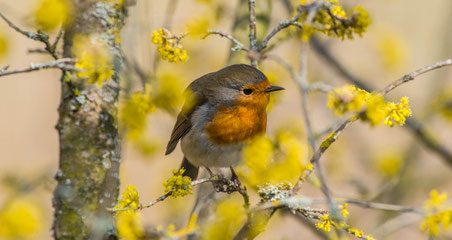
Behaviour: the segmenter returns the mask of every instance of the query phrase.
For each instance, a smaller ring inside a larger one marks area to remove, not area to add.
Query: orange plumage
[[[264,81],[257,84],[250,84],[244,87],[253,90],[254,94],[249,96],[243,95],[237,100],[234,107],[221,107],[212,119],[211,122],[206,125],[206,129],[209,136],[209,139],[219,145],[232,144],[249,140],[256,136],[264,133],[266,129],[266,124],[267,118],[266,113],[266,109],[269,99],[269,94],[264,92],[270,85],[268,81]]]

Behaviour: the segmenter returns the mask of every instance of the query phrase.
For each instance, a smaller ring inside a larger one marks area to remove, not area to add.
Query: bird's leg
[[[213,183],[212,181],[213,188],[218,192],[225,192],[224,186],[225,185],[221,182],[214,181]],[[215,176],[211,170],[209,169],[211,168],[206,167],[205,168],[208,172],[211,177],[214,177]],[[221,175],[217,176],[219,178],[217,179],[222,179],[223,181],[224,177]]]

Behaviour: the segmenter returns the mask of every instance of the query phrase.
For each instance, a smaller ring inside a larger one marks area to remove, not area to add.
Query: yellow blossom
[[[116,215],[116,222],[118,234],[121,238],[121,239],[132,240],[139,240],[144,239],[145,233],[144,229],[140,220],[140,213],[135,211],[121,211],[123,212],[118,212]]]
[[[95,83],[99,86],[102,86],[103,82],[111,78],[114,74],[113,67],[113,59],[107,48],[106,44],[101,41],[97,36],[93,35],[86,36],[80,35],[76,35],[73,39],[74,44],[72,48],[72,52],[78,61],[74,66],[83,70],[85,70],[76,74],[78,78],[86,78],[88,81],[88,83]]]
[[[244,148],[243,157],[245,165],[242,165],[237,169],[240,176],[251,186],[255,187],[269,183],[275,184],[286,181],[292,182],[298,179],[299,175],[303,170],[304,164],[302,162],[306,160],[305,151],[304,152],[305,146],[298,138],[294,136],[293,132],[285,129],[278,130],[274,141],[272,141],[268,138],[264,137],[260,137],[256,139],[246,147]]]
[[[183,99],[183,85],[181,80],[181,76],[171,72],[166,72],[158,75],[158,86],[153,97],[153,101],[156,106],[161,109],[167,110],[167,111],[176,113],[176,110],[182,105]]]
[[[200,227],[196,224],[197,220],[197,214],[192,214],[190,218],[189,222],[186,227],[176,231],[174,225],[170,225],[166,233],[167,236],[173,238],[180,238],[184,236],[186,236],[198,230],[199,228]]]
[[[40,0],[40,1],[34,13],[35,22],[41,30],[49,31],[53,30],[59,26],[66,21],[67,21],[71,11],[71,6],[69,0]]]
[[[8,49],[8,44],[9,46],[8,40],[5,36],[3,32],[1,30],[0,32],[0,58],[1,60],[6,53],[7,53]]]
[[[347,211],[347,206],[350,204],[347,203],[343,204],[341,211],[343,216],[343,217],[347,217],[349,214],[348,209]]]
[[[172,62],[176,63],[178,62],[182,63],[186,61],[188,57],[187,51],[183,49],[181,44],[179,43],[180,39],[175,38],[170,31],[160,28],[158,31],[153,31],[152,43],[156,44],[158,45],[157,49],[162,59]]]
[[[143,92],[139,91],[135,93],[129,98],[122,102],[120,108],[120,120],[121,128],[128,130],[127,135],[131,140],[138,141],[142,139],[142,135],[145,130],[147,125],[146,118],[148,114],[152,113],[155,109],[155,105],[152,100],[151,95],[151,86],[147,83]]]
[[[327,232],[331,231],[331,226],[335,223],[330,219],[329,214],[324,214],[320,216],[320,220],[316,225],[316,226],[318,229],[322,229],[323,231]]]
[[[354,8],[351,14],[347,14],[337,1],[329,0],[329,9],[319,9],[311,22],[307,22],[308,13],[303,13],[300,20],[305,21],[304,25],[305,27],[302,34],[303,41],[307,41],[314,31],[318,31],[332,37],[353,39],[354,34],[361,36],[367,29],[367,27],[371,22],[369,15],[360,5]],[[301,1],[301,5],[307,5],[306,1]]]
[[[136,186],[132,185],[128,185],[126,189],[122,195],[122,198],[118,201],[118,205],[114,208],[117,209],[129,208],[132,209],[138,209],[139,205],[140,205],[139,198],[139,194],[137,190],[136,191]]]
[[[403,159],[401,154],[400,153],[392,152],[384,152],[381,154],[377,154],[377,156],[375,166],[379,173],[380,173],[385,177],[387,178],[392,177],[399,173],[403,165]]]
[[[27,238],[32,239],[34,235],[42,228],[42,213],[40,209],[34,202],[18,199],[6,203],[0,211],[0,238],[15,239],[23,239]]]
[[[407,117],[411,115],[411,110],[408,105],[408,99],[407,97],[403,97],[402,99],[401,97],[400,103],[388,103],[387,107],[389,112],[388,115],[384,121],[385,125],[392,127],[394,126],[394,123],[400,125],[404,125],[406,118]]]
[[[215,214],[213,220],[206,223],[203,227],[201,234],[201,239],[205,240],[209,240],[213,239],[218,240],[226,240],[233,239],[239,230],[246,217],[246,213],[240,201],[230,198],[229,198],[219,203],[216,207]]]
[[[190,34],[191,35],[199,35],[206,34],[208,29],[211,28],[211,24],[214,20],[214,18],[212,15],[211,11],[207,11],[194,18],[189,20],[187,26],[187,30]]]
[[[193,194],[192,190],[191,181],[190,177],[186,176],[182,176],[186,169],[180,169],[178,170],[173,170],[173,176],[167,180],[164,184],[166,193],[167,192],[172,191],[172,192],[171,196],[176,197],[182,196],[180,197],[182,197],[189,194]]]
[[[411,116],[411,111],[408,105],[408,97],[401,98],[400,103],[387,102],[381,94],[377,93],[371,93],[351,85],[345,85],[338,88],[328,94],[328,101],[327,106],[331,109],[338,115],[342,115],[346,113],[352,113],[357,114],[360,119],[368,122],[373,126],[379,125],[384,120],[385,125],[392,127],[395,123],[401,125],[405,124],[406,117]]]
[[[436,236],[439,235],[441,226],[445,231],[449,231],[452,223],[452,207],[444,204],[448,199],[448,195],[446,192],[439,194],[437,190],[432,190],[430,193],[430,199],[425,202],[424,207],[426,215],[420,226],[420,229],[425,232],[432,236]]]

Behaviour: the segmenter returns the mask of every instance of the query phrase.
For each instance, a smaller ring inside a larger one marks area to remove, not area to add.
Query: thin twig
[[[44,63],[39,63],[35,64],[30,62],[30,66],[28,68],[24,69],[9,71],[0,72],[0,77],[15,74],[37,71],[43,69],[57,68],[58,69],[70,71],[84,71],[81,69],[77,68],[72,65],[76,62],[74,59],[70,58],[64,58],[53,61]]]
[[[204,39],[210,35],[219,35],[228,39],[234,43],[237,45],[231,49],[234,51],[235,50],[242,50],[247,52],[251,50],[250,49],[246,47],[238,40],[231,35],[224,32],[220,30],[208,30],[206,34],[206,35],[203,36],[203,40]]]
[[[280,31],[290,26],[295,26],[301,29],[303,29],[303,26],[299,23],[297,21],[301,16],[301,14],[299,13],[291,19],[289,20],[285,20],[279,23],[278,26],[273,29],[264,39],[261,45],[259,46],[258,51],[260,51],[266,48],[268,44],[269,41]]]
[[[49,41],[49,36],[43,32],[42,31],[38,31],[38,33],[34,33],[26,31],[21,29],[15,25],[0,12],[0,17],[12,28],[18,32],[29,38],[33,40],[39,41],[45,44],[45,48],[52,57],[57,61],[58,57],[55,53],[56,43],[57,45],[58,41],[56,41],[54,46],[51,45]],[[57,40],[62,36],[57,36]]]
[[[392,90],[398,86],[399,86],[414,79],[418,76],[420,75],[439,68],[452,65],[452,59],[446,59],[448,60],[441,61],[421,68],[409,74],[405,75],[399,79],[393,82],[379,92],[380,93],[384,95],[385,95]]]

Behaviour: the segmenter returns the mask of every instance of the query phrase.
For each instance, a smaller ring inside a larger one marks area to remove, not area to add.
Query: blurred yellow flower
[[[1,60],[6,53],[7,53],[8,49],[8,40],[4,34],[3,31],[0,31],[0,58]]]
[[[348,212],[347,208],[349,204],[348,203],[344,203],[346,204],[343,204],[341,211],[341,212],[343,216],[343,217],[347,217],[350,213]]]
[[[43,216],[40,207],[33,202],[26,200],[18,199],[14,199],[4,205],[0,211],[0,238],[13,239],[23,239],[27,238],[32,239],[35,234],[39,232],[42,228],[42,222]]]
[[[189,20],[188,19],[187,27],[186,27],[189,34],[194,35],[201,35],[206,34],[209,29],[214,21],[214,16],[213,16],[211,11],[207,11],[203,13]]]
[[[138,140],[142,139],[142,136],[145,131],[147,124],[146,119],[147,115],[153,112],[156,108],[151,98],[151,86],[147,83],[143,92],[139,91],[135,93],[130,97],[122,102],[120,108],[120,120],[121,128],[127,130],[127,137],[132,140]]]
[[[181,169],[177,170],[173,170],[173,176],[168,179],[164,184],[165,188],[165,192],[173,191],[171,195],[171,196],[176,197],[182,196],[180,197],[182,197],[189,194],[193,194],[192,190],[191,181],[190,177],[186,176],[182,176],[186,169]]]
[[[186,61],[188,57],[187,51],[183,49],[182,45],[179,43],[181,39],[176,38],[171,32],[165,29],[159,28],[159,31],[153,31],[152,42],[153,43],[158,45],[157,49],[162,59],[166,60],[170,62],[178,63],[178,62],[182,63]]]
[[[116,223],[118,234],[119,235],[121,239],[132,240],[140,240],[144,239],[145,233],[142,223],[140,219],[141,215],[139,212],[133,211],[121,211],[116,214]]]
[[[388,70],[396,70],[402,68],[406,62],[408,57],[408,45],[405,39],[398,32],[390,30],[390,26],[386,26],[381,30],[377,31],[378,33],[375,43],[375,47],[384,66]]]
[[[452,223],[452,207],[444,204],[448,198],[448,194],[445,192],[439,194],[437,190],[432,190],[430,193],[430,199],[427,200],[424,205],[425,212],[425,216],[420,226],[420,229],[425,232],[431,236],[436,236],[440,234],[440,227],[442,226],[445,231],[449,231]]]
[[[241,203],[237,200],[229,198],[217,204],[215,214],[213,220],[206,223],[203,227],[201,235],[201,239],[206,240],[229,240],[234,238],[246,217],[246,213]]]
[[[183,228],[178,230],[175,230],[175,226],[174,225],[170,225],[165,235],[171,238],[180,238],[184,236],[186,236],[198,230],[199,228],[200,227],[196,224],[197,220],[197,216],[196,214],[192,214],[190,218],[189,222],[186,227]]]
[[[378,154],[378,155],[375,162],[375,166],[377,170],[383,177],[387,178],[392,177],[399,173],[403,165],[403,157],[400,153],[394,152],[383,152],[382,154]]]
[[[176,110],[180,108],[184,100],[184,97],[183,90],[184,92],[183,83],[181,80],[182,76],[176,74],[172,72],[166,72],[161,74],[157,77],[158,81],[158,85],[155,92],[156,92],[153,98],[154,103],[156,106],[158,108],[166,110],[170,112],[176,113]]]
[[[102,42],[97,36],[93,35],[86,36],[82,35],[76,35],[73,40],[72,52],[78,61],[75,65],[75,67],[85,70],[81,72],[77,72],[76,76],[79,78],[86,78],[88,81],[88,83],[95,83],[99,86],[102,86],[103,82],[111,78],[114,74],[113,67],[113,59],[107,48],[106,44]]]
[[[277,184],[285,181],[292,182],[298,179],[299,175],[303,170],[306,159],[305,152],[305,144],[295,137],[291,131],[287,129],[279,129],[276,134],[274,142],[265,137],[260,137],[254,140],[248,146],[244,148],[243,157],[245,165],[241,165],[238,169],[239,174],[250,186],[257,187],[266,183]]]
[[[67,21],[71,13],[71,6],[69,0],[40,0],[34,14],[35,21],[38,26],[41,30],[48,31],[56,29],[59,26],[66,21]]]

